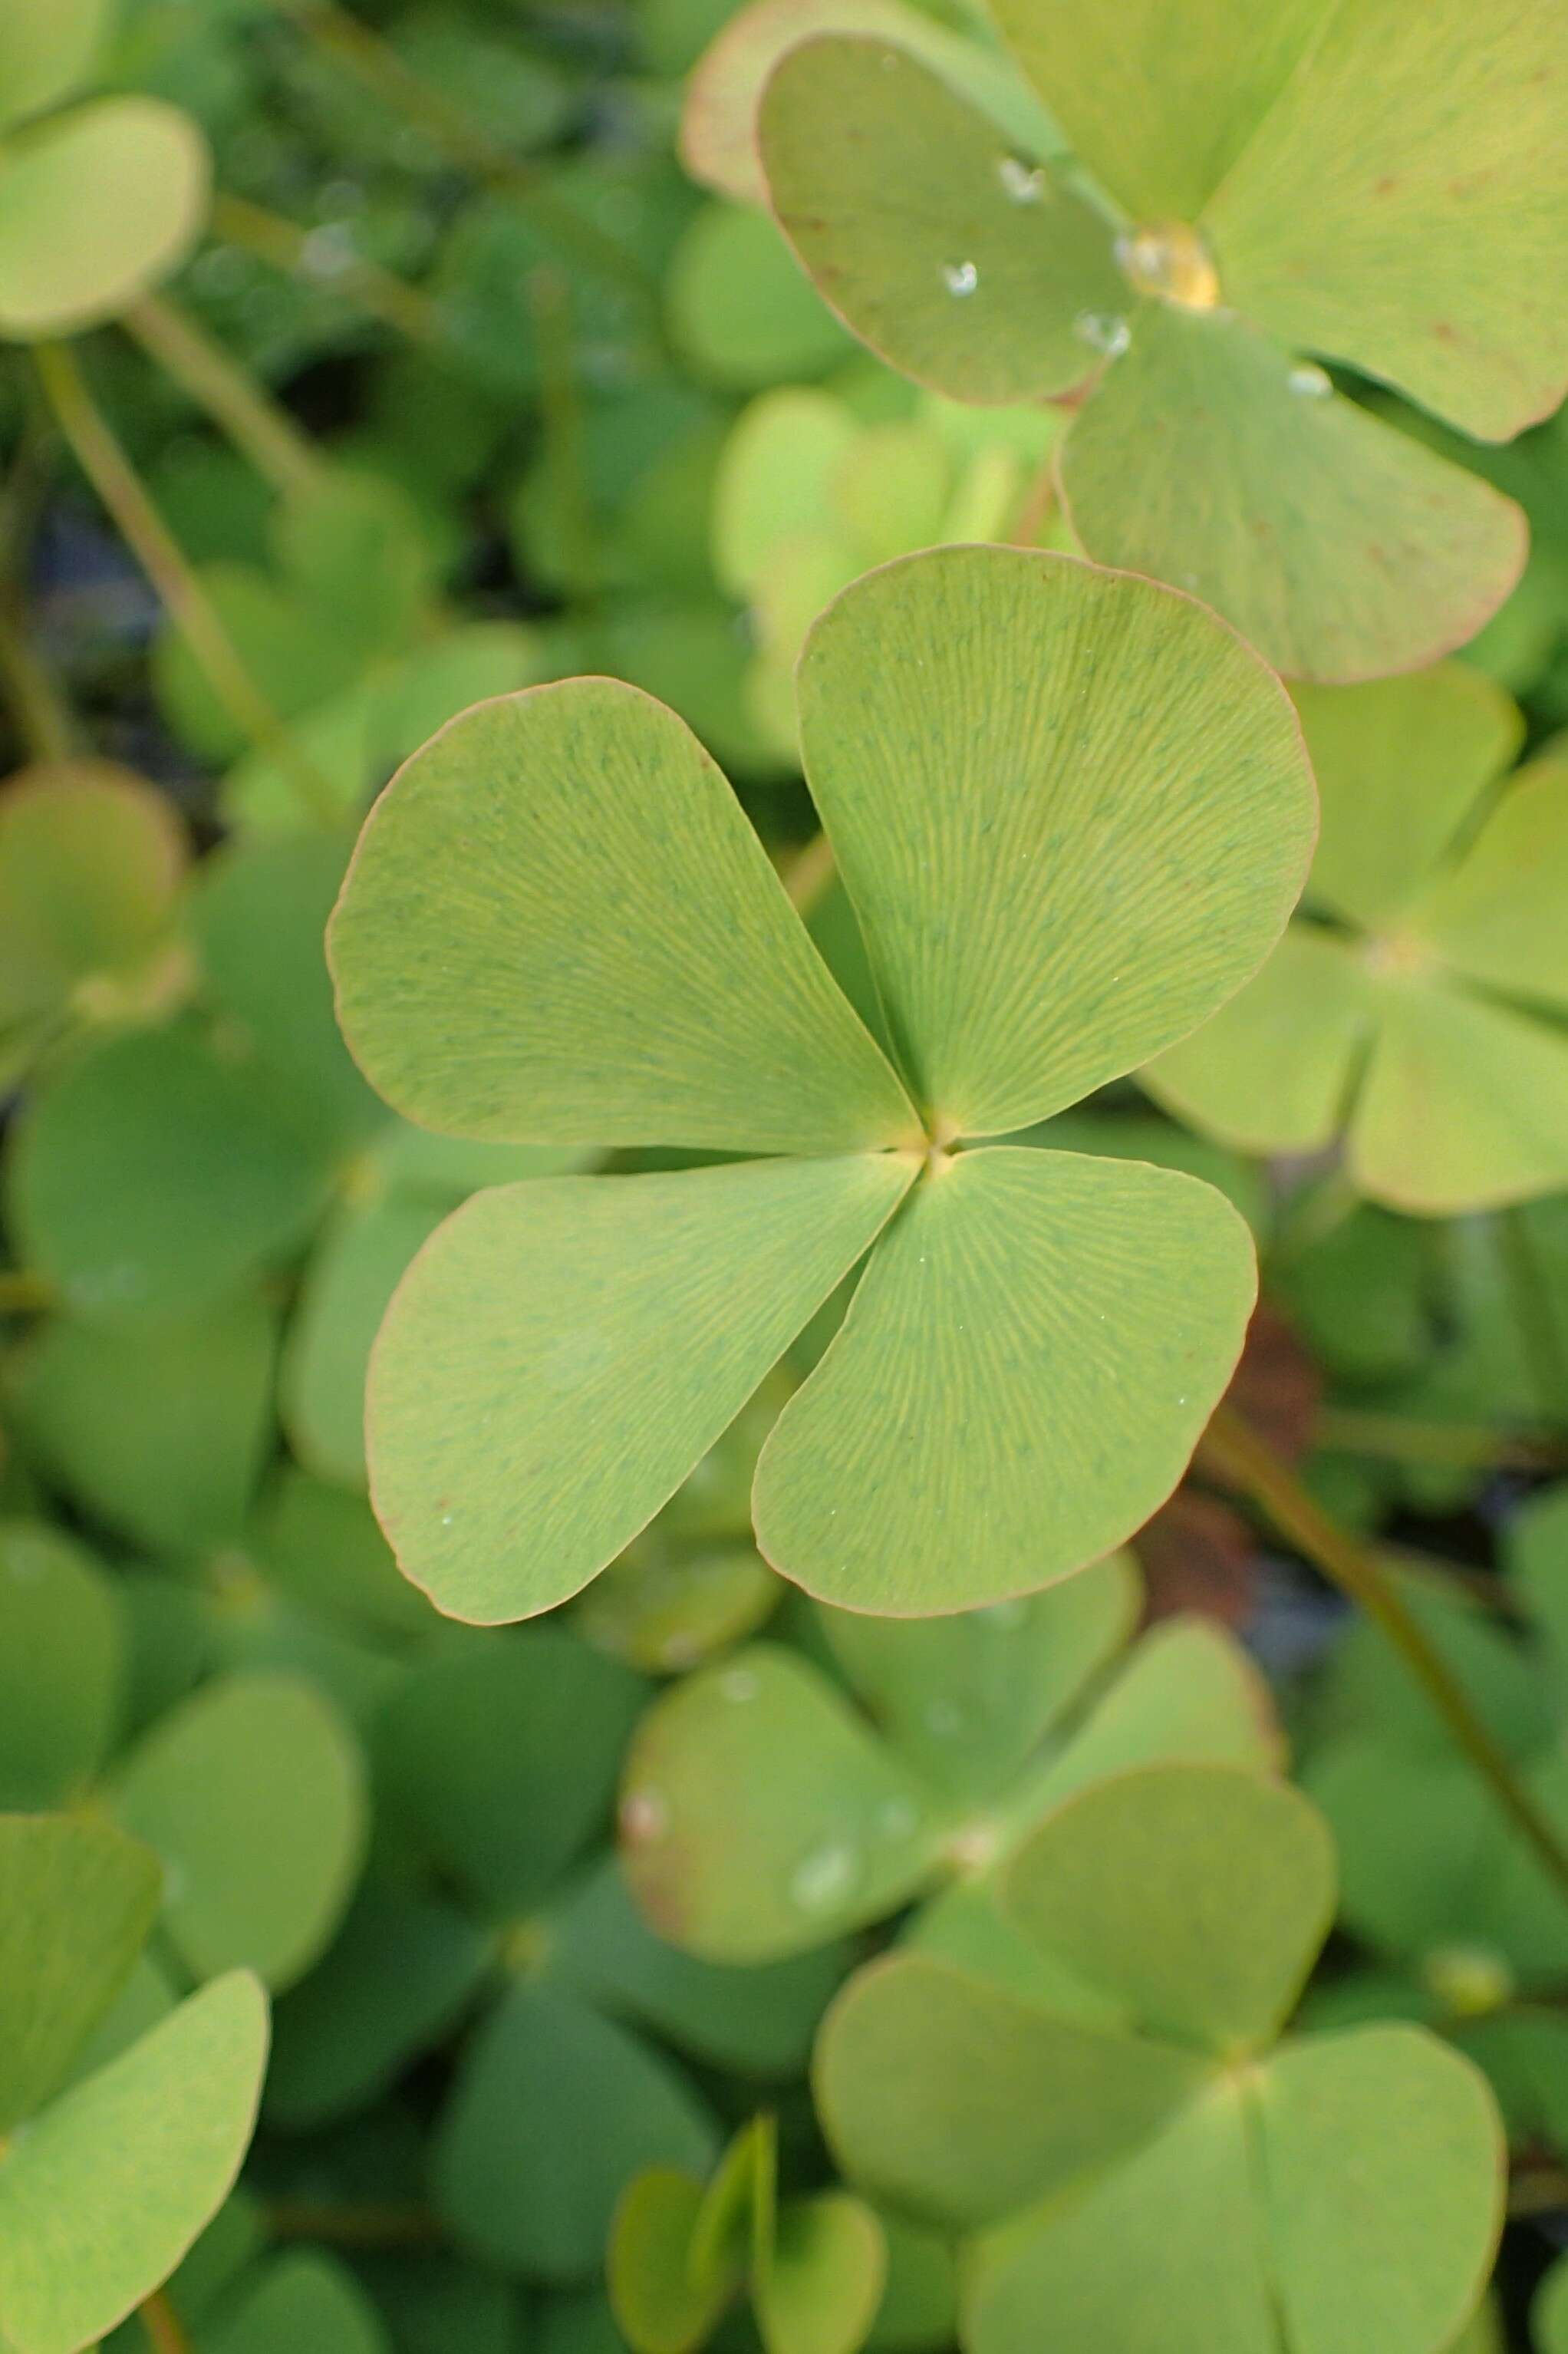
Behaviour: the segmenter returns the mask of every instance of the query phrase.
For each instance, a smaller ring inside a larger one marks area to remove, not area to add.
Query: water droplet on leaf
[[[1127,350],[1131,339],[1129,327],[1126,319],[1118,314],[1096,312],[1081,312],[1074,321],[1074,333],[1092,348],[1109,357],[1116,357]]]
[[[1041,202],[1047,192],[1047,176],[1044,167],[1030,165],[1013,155],[1003,155],[997,164],[998,176],[1009,199],[1016,204],[1030,205]]]
[[[941,276],[949,293],[959,298],[972,294],[978,287],[979,278],[978,269],[973,261],[965,260],[943,265]]]
[[[1288,373],[1287,385],[1292,393],[1303,398],[1322,398],[1332,391],[1331,380],[1322,368],[1311,363],[1305,363],[1292,368]]]

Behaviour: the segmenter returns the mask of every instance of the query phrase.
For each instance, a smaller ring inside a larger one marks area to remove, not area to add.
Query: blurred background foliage
[[[615,2202],[652,2163],[702,2179],[758,2110],[776,2118],[779,2176],[798,2200],[832,2179],[804,2077],[816,2024],[837,1986],[892,1934],[960,1956],[997,1935],[986,1875],[1044,1808],[1101,1763],[1173,1755],[1274,1762],[1286,1727],[1345,1850],[1342,1921],[1309,1999],[1319,2017],[1419,2017],[1481,2061],[1509,2117],[1515,2216],[1501,2286],[1514,2327],[1568,2226],[1568,1951],[1560,1905],[1510,1862],[1484,1791],[1310,1570],[1271,1551],[1202,1452],[1188,1482],[1113,1565],[1017,1610],[999,1677],[996,1614],[875,1629],[787,1590],[750,1545],[748,1473],[773,1415],[832,1331],[835,1306],[618,1566],[550,1623],[483,1634],[446,1622],[398,1575],[366,1501],[360,1398],[378,1315],[418,1244],[477,1185],[580,1163],[579,1156],[437,1140],[384,1110],[339,1043],[319,942],[360,812],[402,758],[470,702],[586,669],[620,675],[673,705],[724,764],[851,994],[867,991],[853,921],[819,854],[795,758],[789,673],[808,619],[858,571],[918,546],[982,536],[1069,546],[1047,475],[1057,411],[961,409],[912,388],[851,343],[761,211],[693,184],[675,152],[683,81],[729,0],[125,0],[82,88],[164,100],[199,125],[217,160],[212,210],[174,277],[69,341],[0,357],[0,684],[10,780],[0,790],[0,1075],[6,1089],[0,1302],[0,1808],[87,1810],[144,1840],[164,1865],[163,1911],[94,2052],[122,2049],[209,1978],[248,1965],[275,1995],[275,2049],[245,2178],[158,2300],[108,2342],[218,2354],[601,2354],[622,2344],[603,2274]],[[1171,1162],[1220,1183],[1255,1225],[1266,1288],[1234,1394],[1338,1518],[1398,1553],[1418,1606],[1568,1831],[1568,1688],[1558,1649],[1568,1575],[1568,1194],[1485,1214],[1417,1221],[1355,1199],[1331,1154],[1265,1163],[1195,1140],[1123,1083],[1051,1129],[1049,1142]],[[1533,533],[1524,580],[1464,655],[1519,699],[1531,749],[1568,724],[1568,431],[1560,417],[1486,451],[1353,384],[1348,388],[1521,502]],[[806,2346],[937,2354],[953,2341],[953,2265],[945,2238],[892,2212],[852,2227]],[[768,2266],[716,2321],[721,2346],[790,2354],[788,2296]],[[1549,2291],[1540,2345],[1568,2344],[1563,2295]],[[956,0],[922,12],[948,36],[974,30]]]

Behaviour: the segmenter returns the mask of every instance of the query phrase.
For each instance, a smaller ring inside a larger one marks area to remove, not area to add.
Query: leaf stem
[[[202,584],[158,513],[124,451],[96,405],[69,350],[59,343],[37,345],[33,356],[48,398],[69,445],[208,677],[214,690],[243,734],[284,766],[298,786],[302,805],[313,821],[334,825],[340,817],[327,785],[300,749],[251,677]]]
[[[159,2290],[143,2300],[137,2310],[152,2354],[191,2354],[190,2340],[166,2293]]]
[[[832,883],[835,872],[832,850],[825,832],[819,832],[781,870],[781,879],[789,900],[802,918],[808,918]]]
[[[234,446],[281,494],[287,496],[309,488],[319,477],[322,464],[311,443],[291,418],[187,314],[167,298],[147,292],[120,314],[122,324],[194,402],[218,424]]]
[[[1473,1709],[1460,1682],[1413,1614],[1376,1554],[1328,1517],[1288,1469],[1234,1410],[1223,1406],[1217,1411],[1202,1443],[1204,1457],[1248,1495],[1287,1542],[1365,1613],[1398,1651],[1459,1746],[1490,1788],[1499,1804],[1568,1900],[1568,1850],[1521,1785],[1506,1753]]]
[[[437,2215],[416,2203],[365,2201],[340,2202],[284,2200],[271,2202],[267,2211],[268,2224],[274,2236],[284,2240],[307,2239],[349,2249],[439,2248],[447,2238]]]
[[[69,760],[74,748],[69,716],[34,648],[11,582],[0,583],[0,687],[12,717],[17,738],[27,758],[43,764]]]
[[[1546,1434],[1500,1432],[1484,1424],[1452,1424],[1359,1408],[1324,1406],[1315,1416],[1315,1435],[1319,1445],[1344,1453],[1398,1461],[1479,1469],[1497,1468],[1546,1470],[1563,1464],[1568,1447]]]
[[[440,309],[424,292],[361,253],[346,253],[334,281],[342,292],[366,312],[419,345],[440,345],[448,338]],[[213,197],[211,232],[222,242],[247,250],[284,276],[311,275],[313,236],[318,233],[244,198],[219,190]]]
[[[28,554],[44,488],[43,442],[34,405],[0,503],[0,687],[10,710],[18,737],[28,757],[42,763],[69,759],[78,748],[75,721],[52,676],[37,653],[30,630],[24,587]]]

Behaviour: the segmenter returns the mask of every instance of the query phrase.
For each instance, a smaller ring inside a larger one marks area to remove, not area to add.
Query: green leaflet
[[[780,1649],[757,1645],[676,1689],[662,1709],[649,1716],[628,1758],[620,1819],[629,1874],[641,1904],[659,1932],[684,1949],[717,1961],[752,1962],[815,1946],[842,1928],[890,1913],[919,1889],[939,1861],[947,1824],[933,1794],[896,1755],[886,1753],[815,1672]]]
[[[772,69],[788,52],[816,34],[855,34],[892,41],[933,66],[1015,138],[1024,156],[1048,155],[1061,144],[1059,135],[1025,83],[992,49],[967,37],[956,37],[938,22],[899,0],[755,0],[736,10],[702,57],[689,81],[681,130],[682,160],[693,176],[739,200],[765,206],[769,196],[757,148],[757,109]]]
[[[847,1150],[897,1141],[911,1125],[895,1081],[821,968],[720,773],[674,715],[625,684],[581,679],[480,706],[455,722],[407,767],[367,825],[329,937],[344,1029],[361,1064],[397,1108],[423,1123],[478,1138],[560,1143],[676,1143],[762,1151]]]
[[[1302,710],[1320,779],[1324,829],[1307,897],[1333,922],[1296,921],[1258,976],[1208,1023],[1139,1075],[1155,1097],[1206,1131],[1255,1150],[1316,1149],[1345,1131],[1347,1166],[1360,1191],[1395,1208],[1431,1216],[1520,1201],[1568,1185],[1568,1047],[1558,1017],[1568,1002],[1568,963],[1560,913],[1568,877],[1568,764],[1543,758],[1495,790],[1494,777],[1518,737],[1517,715],[1497,691],[1464,673],[1440,669],[1412,679],[1304,694]],[[1404,812],[1431,778],[1414,821]]]
[[[1192,220],[1202,212],[1286,82],[1324,18],[1324,0],[1263,0],[1240,22],[1225,0],[1132,0],[1113,16],[1063,0],[997,0],[997,27],[1032,80],[1048,98],[1078,158],[1135,221]]]
[[[911,1151],[500,1188],[471,1202],[426,1245],[395,1297],[371,1372],[371,1489],[403,1566],[450,1612],[485,1622],[533,1612],[571,1596],[641,1530],[840,1278],[886,1225],[845,1331],[779,1425],[758,1466],[756,1512],[767,1557],[801,1585],[852,1607],[946,1610],[1038,1587],[1116,1545],[1168,1494],[1234,1363],[1255,1284],[1246,1229],[1217,1195],[1179,1173],[1030,1153],[948,1154],[950,1140],[1022,1126],[1122,1071],[1223,1000],[1266,954],[1297,890],[1312,829],[1311,789],[1292,715],[1259,663],[1191,601],[1043,554],[974,546],[906,558],[846,592],[815,631],[801,670],[807,758],[899,1055],[927,1112],[928,1167]],[[607,682],[583,681],[483,706],[435,739],[373,815],[333,923],[332,947],[346,1031],[368,1068],[410,1109],[459,1133],[830,1151],[841,1141],[915,1143],[906,1098],[789,911],[719,776],[669,713]],[[1020,1251],[1041,1278],[1019,1290]]]
[[[1557,407],[1568,371],[1568,275],[1560,229],[1568,190],[1560,80],[1568,62],[1568,34],[1551,0],[1505,0],[1483,31],[1462,0],[1436,0],[1414,16],[1396,0],[1341,0],[1218,192],[1206,216],[1229,295],[1269,331],[1383,378],[1473,436],[1502,441]]]
[[[32,1101],[9,1162],[7,1203],[24,1260],[55,1286],[66,1309],[94,1322],[165,1324],[210,1310],[305,1234],[322,1206],[331,1172],[325,1157],[255,1064],[220,1054],[195,1027],[129,1032],[88,1050]]]
[[[1552,2267],[1542,2280],[1531,2307],[1531,2337],[1538,2354],[1562,2354],[1568,2342],[1568,2269],[1560,2261]]]
[[[391,2342],[374,2307],[348,2272],[333,2258],[313,2250],[280,2255],[234,2313],[227,2308],[211,2338],[214,2354],[286,2354],[308,2345],[314,2354],[387,2354]]]
[[[133,1752],[115,1780],[113,1804],[118,1818],[162,1856],[167,1872],[161,1926],[189,1970],[201,1978],[242,1963],[276,1988],[300,1978],[330,1940],[357,1878],[367,1829],[362,1765],[351,1736],[323,1698],[300,1679],[254,1674],[215,1681],[162,1720]]]
[[[1110,1994],[1129,2015],[1162,2039],[1228,2053],[1256,2049],[1279,2034],[1334,1914],[1334,1861],[1330,1832],[1311,1808],[1281,1786],[1227,1768],[1193,1766],[1119,1776],[1097,1784],[1035,1833],[1011,1866],[1005,1895],[1017,1925],[1087,1983]],[[1245,1910],[1247,1935],[1234,1934]]]
[[[101,1763],[118,1727],[125,1681],[127,1632],[116,1591],[90,1556],[61,1532],[41,1523],[0,1521],[0,1807],[34,1808],[67,1805],[80,1796]]]
[[[673,259],[665,296],[672,335],[681,356],[696,378],[724,389],[750,391],[783,379],[818,376],[853,349],[840,324],[825,308],[771,220],[753,208],[715,204],[697,214]]]
[[[205,139],[191,117],[154,98],[103,98],[24,131],[8,143],[0,175],[0,336],[24,342],[81,330],[102,322],[175,269],[198,239],[206,211],[211,164]]]
[[[962,1153],[917,1192],[867,1268],[842,1331],[764,1447],[754,1491],[758,1542],[766,1558],[824,1601],[902,1614],[948,1609],[1033,1592],[1124,1543],[1174,1487],[1237,1359],[1256,1289],[1252,1246],[1244,1221],[1211,1189],[1173,1171],[1005,1148]]]
[[[1314,799],[1290,711],[1255,657],[1188,600],[1035,552],[954,547],[887,567],[843,593],[813,628],[800,671],[806,771],[858,917],[896,1050],[931,1128],[969,1138],[1001,1133],[1046,1117],[1144,1059],[1152,1038],[1186,1033],[1262,959],[1298,893],[1311,850]]]
[[[1099,355],[1079,322],[1114,314],[1126,294],[1104,219],[1075,195],[1059,168],[1011,154],[996,125],[895,43],[845,37],[811,40],[790,51],[770,76],[758,117],[758,141],[773,207],[819,291],[862,339],[900,371],[964,400],[998,403],[1065,392],[1089,376]],[[874,140],[844,136],[844,125],[871,118],[878,127]]]
[[[101,45],[111,16],[111,0],[12,0],[0,35],[0,118],[7,127],[61,101],[85,79]]]
[[[119,2321],[169,2274],[230,2189],[249,2139],[266,2053],[267,2001],[255,1978],[237,1971],[202,1988],[108,2066],[72,2087],[30,2123],[26,2137],[0,2161],[0,2326],[16,2354],[78,2354]]]
[[[147,1935],[158,1900],[157,1861],[144,1847],[105,1824],[75,1823],[60,1816],[0,1816],[0,1872],[5,1883],[0,1915],[5,1951],[0,2014],[0,2129],[8,2134],[56,2091],[88,2033],[118,1993]]]
[[[762,1162],[667,1175],[532,1180],[481,1194],[450,1220],[416,1262],[396,1296],[373,1361],[369,1405],[372,1496],[400,1560],[449,1611],[485,1623],[546,1609],[573,1595],[635,1536],[730,1422],[792,1338],[873,1239],[915,1177],[910,1155],[870,1155],[846,1160]]]
[[[478,1652],[429,1660],[400,1685],[380,1714],[376,1744],[378,1787],[405,1830],[438,1861],[445,1877],[482,1910],[500,1919],[538,1907],[579,1857],[611,1808],[619,1758],[645,1688],[624,1668],[594,1653],[557,1625],[496,1640]]]
[[[615,2204],[626,2181],[646,2166],[663,2162],[704,2169],[714,2153],[715,2137],[706,2111],[669,2063],[625,2031],[558,1989],[518,1982],[493,2012],[467,2052],[455,2093],[441,2119],[433,2160],[433,2185],[439,2206],[461,2243],[505,2268],[550,2282],[589,2276],[600,2258]]]
[[[9,1071],[94,999],[111,1008],[122,990],[132,1004],[134,986],[166,939],[185,855],[185,840],[165,800],[132,774],[108,763],[82,761],[24,769],[0,793],[0,1070]]]
[[[830,2011],[818,2049],[813,2086],[825,2131],[850,2179],[863,2179],[907,2210],[959,2229],[972,2228],[1133,2150],[1204,2085],[1207,2072],[1200,2055],[1159,2043],[1137,2043],[1049,2017],[1036,2003],[918,1954],[889,1957],[857,1974]]]
[[[1427,662],[1471,636],[1516,583],[1529,538],[1520,512],[1489,485],[1335,394],[1327,376],[1232,312],[1193,313],[1147,301],[1128,315],[1127,345],[1061,445],[1060,477],[1066,508],[1082,545],[1097,558],[1170,579],[1208,600],[1287,675],[1344,683]]]
[[[270,1402],[278,1320],[276,1311],[257,1294],[244,1293],[196,1320],[142,1330],[113,1330],[63,1318],[51,1320],[30,1339],[11,1367],[11,1408],[54,1480],[107,1525],[130,1535],[150,1550],[190,1551],[228,1540],[244,1516],[270,1446]]]

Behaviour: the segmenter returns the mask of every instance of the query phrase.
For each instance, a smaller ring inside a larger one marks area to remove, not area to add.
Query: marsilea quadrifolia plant
[[[1385,2020],[1331,2034],[1282,2034],[1334,1917],[1333,1846],[1320,1817],[1290,1788],[1228,1766],[1166,1764],[1102,1779],[1041,1824],[1007,1869],[1001,1892],[1019,1942],[1007,1974],[897,1952],[856,1973],[829,2012],[816,2049],[814,2092],[827,2136],[849,2179],[913,2214],[964,2232],[961,2340],[969,2354],[1031,2354],[1043,2345],[1145,2353],[1201,2346],[1220,2354],[1437,2354],[1454,2344],[1484,2285],[1501,2221],[1499,2114],[1480,2072],[1422,2029]]]
[[[817,288],[863,340],[903,372],[955,398],[983,403],[1071,396],[1083,403],[1060,448],[1059,485],[1087,554],[1195,589],[1287,673],[1345,682],[1417,666],[1470,638],[1513,585],[1524,553],[1523,519],[1506,499],[1336,392],[1320,358],[1391,386],[1470,437],[1504,441],[1555,408],[1568,385],[1568,144],[1562,134],[1568,20],[1558,1],[1265,0],[1244,11],[1226,1],[996,0],[991,12],[1028,86],[1008,86],[1002,61],[877,0],[764,0],[727,25],[694,80],[684,144],[693,168],[736,193],[766,194]],[[744,158],[755,122],[765,191]]]
[[[1507,1204],[1568,1187],[1568,758],[1550,748],[1510,778],[1502,774],[1523,736],[1520,715],[1506,695],[1473,671],[1452,664],[1408,678],[1297,692],[1322,801],[1322,826],[1303,911],[1254,981],[1214,1018],[1142,1075],[1149,1090],[1183,1119],[1256,1152],[1317,1150],[1344,1132],[1346,1168],[1359,1190],[1399,1211],[1437,1216]]]
[[[799,672],[803,762],[875,975],[890,1040],[885,1055],[837,990],[718,770],[671,712],[622,684],[578,679],[479,706],[407,766],[369,820],[330,931],[343,1024],[364,1069],[400,1111],[428,1125],[490,1140],[673,1148],[743,1157],[666,1172],[565,1177],[487,1190],[440,1228],[402,1282],[379,1340],[368,1402],[372,1493],[405,1569],[453,1615],[492,1622],[543,1610],[579,1590],[653,1515],[831,1292],[870,1253],[842,1328],[763,1447],[753,1497],[758,1543],[771,1564],[826,1601],[894,1615],[950,1610],[1036,1589],[1120,1543],[1172,1489],[1235,1363],[1255,1288],[1245,1225],[1212,1188],[1171,1170],[994,1142],[1064,1108],[1192,1029],[1259,966],[1299,890],[1314,830],[1314,789],[1293,710],[1261,661],[1197,603],[1148,582],[1036,552],[971,546],[898,561],[850,588],[815,625]]]

